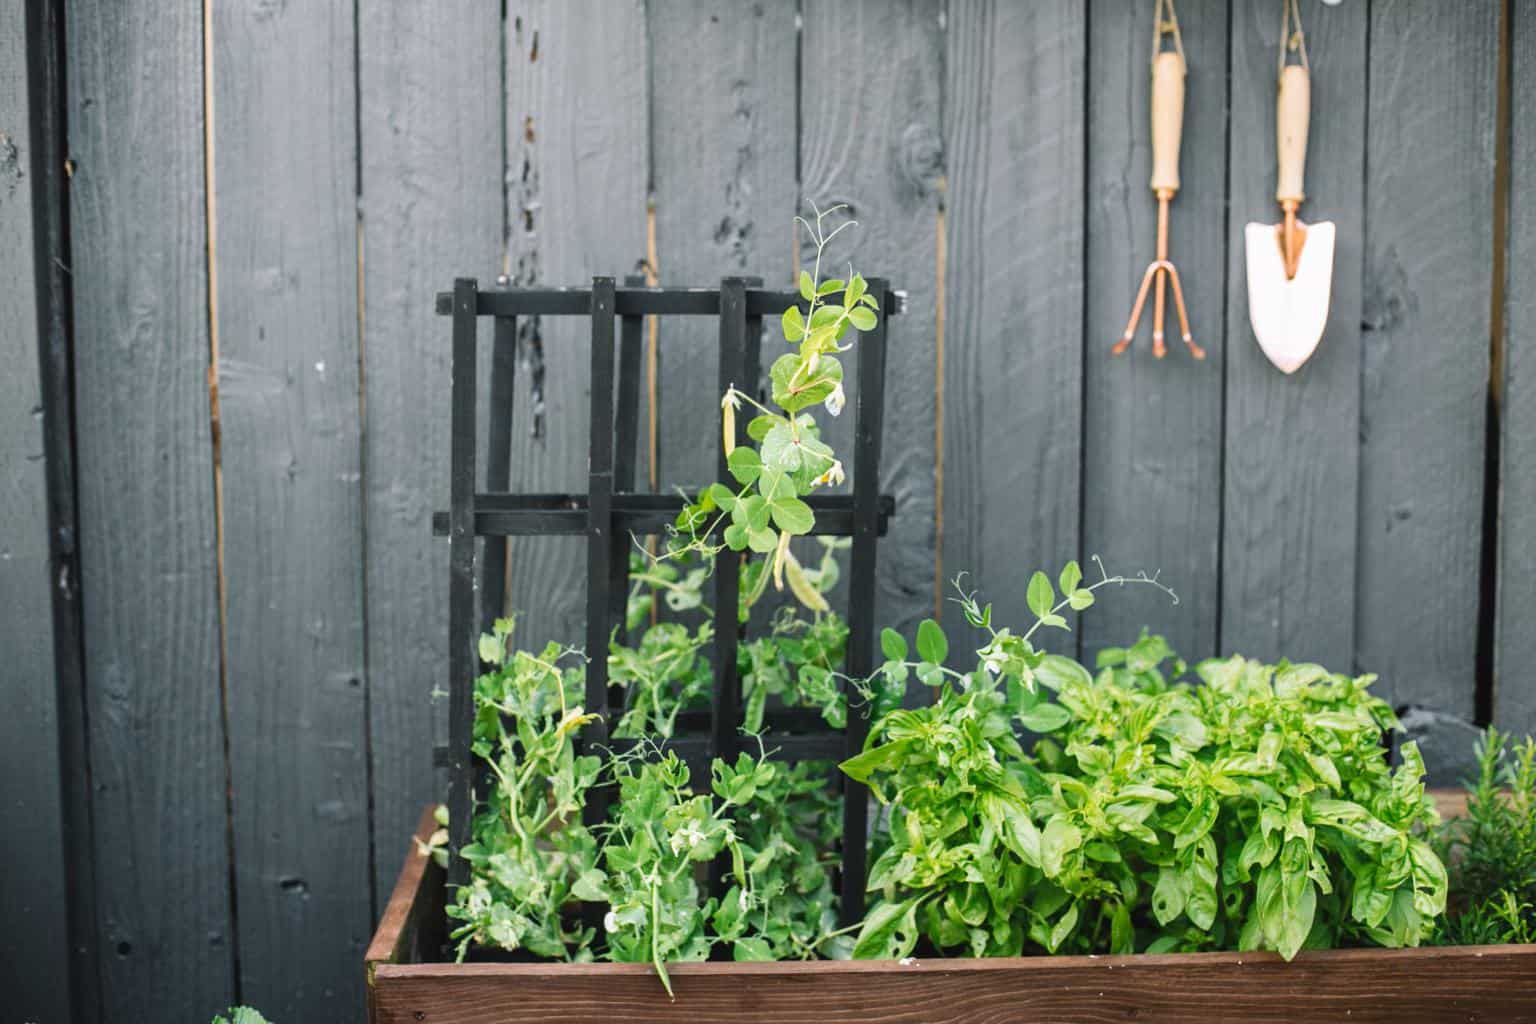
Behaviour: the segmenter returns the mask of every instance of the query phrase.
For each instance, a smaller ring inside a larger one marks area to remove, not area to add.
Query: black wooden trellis
[[[643,318],[648,315],[718,316],[720,328],[719,387],[760,388],[762,320],[801,300],[797,293],[763,289],[757,278],[725,278],[718,289],[651,288],[632,276],[621,289],[612,277],[597,277],[589,289],[479,289],[475,279],[456,279],[452,292],[437,296],[437,313],[452,316],[450,508],[434,516],[434,531],[449,536],[450,742],[441,759],[450,771],[450,845],[455,852],[469,842],[475,769],[471,748],[478,634],[497,616],[505,582],[506,537],[514,535],[585,535],[587,539],[586,709],[600,716],[583,730],[585,747],[623,749],[634,742],[609,738],[608,712],[621,697],[610,691],[605,654],[612,626],[625,620],[630,536],[662,533],[683,506],[681,496],[635,492],[635,457]],[[509,494],[514,348],[517,316],[590,316],[591,328],[589,472],[587,494]],[[902,295],[878,277],[868,284],[882,305],[877,327],[857,338],[853,494],[811,497],[816,533],[852,536],[846,672],[852,678],[867,677],[873,669],[876,540],[894,512],[894,500],[878,493],[888,316],[900,311]],[[714,686],[709,713],[680,715],[679,733],[664,744],[697,769],[716,756],[732,758],[740,746],[741,696],[737,666],[739,573],[719,570],[712,577],[715,616]],[[869,724],[851,701],[845,730],[829,729],[815,712],[783,708],[765,716],[765,728],[782,761],[836,760],[861,750]],[[868,799],[863,786],[843,777],[844,809],[841,904],[845,924],[863,917]],[[485,492],[476,491],[477,327],[479,316],[494,317]],[[606,819],[609,792],[598,786],[590,791],[583,818],[590,825]],[[453,855],[447,876],[450,888],[467,882],[467,863]],[[486,538],[480,587],[475,580],[476,537]],[[723,443],[719,455],[720,479],[728,479]],[[484,595],[478,617],[475,606],[477,588]],[[615,445],[616,429],[630,443]],[[614,319],[621,321],[616,346]]]

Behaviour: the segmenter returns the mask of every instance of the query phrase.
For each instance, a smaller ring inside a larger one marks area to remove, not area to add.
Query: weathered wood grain
[[[1362,347],[1357,663],[1382,677],[1377,692],[1395,705],[1420,704],[1469,719],[1474,716],[1487,401],[1499,10],[1495,4],[1424,5],[1389,1],[1371,7],[1365,274]]]
[[[651,53],[652,191],[655,206],[657,263],[663,285],[714,286],[726,275],[756,275],[772,288],[790,285],[798,185],[796,177],[796,6],[792,0],[733,0],[729,3],[689,0],[648,5],[647,22]],[[664,318],[659,335],[660,486],[693,488],[714,479],[719,432],[706,426],[719,418],[716,375],[720,325],[712,318]],[[783,337],[768,325],[765,366],[778,354]]]
[[[71,1021],[74,1011],[69,967],[65,820],[60,771],[60,728],[54,652],[52,573],[40,350],[37,258],[48,259],[34,247],[45,228],[34,229],[33,207],[35,190],[47,187],[37,179],[28,102],[41,102],[28,83],[27,25],[22,4],[0,6],[0,323],[6,324],[0,342],[0,464],[7,468],[0,485],[0,651],[5,652],[7,683],[14,702],[0,724],[0,747],[6,751],[7,769],[0,777],[0,806],[26,823],[29,841],[13,845],[14,862],[0,881],[0,918],[6,925],[0,944],[0,988],[8,1012],[23,1020]]]
[[[225,596],[225,638],[233,847],[242,998],[275,1019],[356,1017],[363,1009],[362,986],[347,977],[365,946],[371,921],[364,644],[359,322],[353,7],[349,1],[277,7],[259,1],[212,7],[211,37],[214,264]]]
[[[1532,629],[1532,612],[1536,607],[1536,206],[1531,197],[1536,195],[1536,11],[1516,4],[1509,28],[1511,65],[1508,212],[1502,379],[1499,398],[1501,424],[1497,591],[1496,659],[1493,714],[1497,726],[1521,735],[1536,733],[1536,629]]]
[[[85,646],[102,1004],[120,1020],[196,1020],[234,995],[220,680],[216,531],[210,409],[202,9],[191,4],[71,2],[67,5],[69,109],[78,489]]]
[[[1304,952],[1288,964],[1272,953],[1216,953],[1164,955],[846,962],[681,964],[668,967],[676,997],[670,1001],[649,965],[481,964],[378,965],[375,974],[375,1024],[404,1024],[425,1019],[444,1024],[563,1022],[734,1022],[930,1024],[1046,1022],[1269,1022],[1333,1024],[1341,1020],[1390,1023],[1402,1022],[1536,1021],[1536,945],[1391,950],[1363,949]]]
[[[1245,255],[1239,230],[1246,221],[1276,223],[1274,122],[1279,9],[1267,0],[1242,0],[1231,7],[1229,175],[1230,187],[1221,601],[1219,643],[1222,650],[1270,660],[1283,656],[1347,669],[1354,660],[1363,243],[1367,5],[1306,5],[1306,29],[1312,76],[1312,110],[1303,219],[1338,224],[1329,318],[1323,339],[1310,361],[1290,377],[1271,366],[1254,339],[1248,318]]]
[[[387,866],[373,881],[380,906],[389,894],[392,852],[424,803],[445,797],[441,775],[432,769],[431,750],[446,739],[447,621],[447,542],[431,536],[431,512],[448,505],[450,323],[434,314],[434,297],[459,275],[494,281],[503,259],[501,20],[495,7],[470,0],[428,5],[362,4],[358,37],[363,216],[363,353],[368,683],[375,845]]]
[[[1025,585],[1037,566],[1051,572],[1078,555],[1083,303],[1083,170],[1085,119],[1086,4],[1074,0],[1028,5],[969,0],[949,5],[944,112],[947,256],[944,374],[943,524],[940,608],[954,629],[966,629],[950,599],[957,573],[995,604],[1002,623],[1025,620]],[[1059,648],[1076,646],[1062,634],[1046,641]]]
[[[587,286],[594,275],[625,276],[645,257],[647,151],[647,75],[644,7],[638,0],[562,2],[512,0],[506,5],[506,144],[510,261],[513,285]],[[583,491],[587,464],[590,322],[575,316],[519,319],[520,362],[513,425],[511,488],[514,492]],[[584,636],[585,547],[581,539],[526,537],[511,541],[510,605],[519,614],[518,641],[538,648],[551,640],[579,644]]]
[[[876,593],[876,622],[910,632],[916,621],[932,611],[935,555],[935,369],[937,213],[941,176],[940,96],[944,48],[938,3],[930,0],[843,3],[809,0],[803,6],[800,145],[803,195],[824,209],[842,202],[859,225],[835,239],[826,257],[834,268],[851,262],[868,276],[881,276],[909,294],[908,310],[890,326],[886,373],[886,417],[880,491],[895,495],[898,512],[880,549]],[[802,233],[802,265],[807,254]]]
[[[1086,287],[1084,349],[1082,551],[1085,575],[1095,574],[1088,557],[1098,553],[1112,573],[1156,572],[1179,594],[1179,603],[1147,586],[1108,590],[1081,621],[1082,654],[1089,659],[1103,646],[1130,644],[1144,627],[1165,635],[1176,650],[1191,660],[1215,654],[1221,529],[1222,405],[1226,325],[1223,319],[1229,239],[1239,236],[1226,220],[1227,2],[1214,0],[1178,5],[1188,66],[1180,188],[1170,210],[1170,257],[1179,271],[1193,332],[1208,358],[1195,362],[1170,326],[1168,355],[1160,362],[1151,353],[1151,309],[1144,313],[1134,344],[1123,356],[1111,357],[1108,350],[1122,332],[1143,273],[1155,253],[1156,203],[1150,188],[1150,46],[1153,5],[1136,5],[1134,15],[1114,0],[1099,0],[1091,6],[1088,61]],[[1168,324],[1177,324],[1170,301]]]

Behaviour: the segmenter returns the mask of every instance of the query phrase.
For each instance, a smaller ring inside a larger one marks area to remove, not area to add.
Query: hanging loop
[[[1278,60],[1277,73],[1283,75],[1287,62],[1287,54],[1294,51],[1297,55],[1300,66],[1310,71],[1306,47],[1305,36],[1301,21],[1299,0],[1282,0],[1282,25],[1279,38]]]
[[[1181,35],[1173,0],[1155,0],[1152,46],[1152,58],[1154,62],[1162,50],[1164,35],[1172,35],[1174,49],[1182,60],[1185,56]]]

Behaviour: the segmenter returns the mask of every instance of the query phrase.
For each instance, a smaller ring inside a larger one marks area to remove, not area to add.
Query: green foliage
[[[1437,837],[1437,848],[1450,869],[1453,904],[1436,941],[1446,944],[1536,943],[1536,739],[1528,738],[1512,747],[1510,736],[1489,728],[1476,747],[1479,770],[1477,779],[1468,781],[1467,817],[1445,822]]]
[[[481,798],[473,825],[474,842],[462,851],[473,870],[447,913],[462,923],[453,933],[461,958],[475,944],[570,960],[606,959],[653,963],[670,992],[665,963],[705,958],[719,944],[739,959],[778,959],[838,952],[837,904],[830,871],[840,833],[840,800],[828,786],[831,764],[780,765],[768,754],[712,764],[710,792],[694,793],[685,764],[650,743],[623,757],[576,756],[577,738],[593,717],[581,708],[586,668],[575,650],[550,645],[537,655],[511,647],[512,621],[504,620],[479,645],[489,670],[477,680],[474,752],[490,769],[494,785]],[[647,628],[634,648],[613,640],[609,653],[610,677],[627,695],[615,729],[616,737],[663,738],[672,735],[680,711],[705,703],[713,681],[703,647],[713,635],[708,621],[692,629],[666,621]],[[818,709],[830,721],[846,721],[846,703],[833,670],[843,659],[848,626],[830,612],[806,621],[783,609],[769,633],[739,648],[749,727],[760,728],[768,700]],[[617,788],[610,821],[590,828],[581,822],[581,806],[595,784]],[[733,885],[721,900],[706,899],[700,871],[719,855],[731,862]],[[581,925],[582,902],[608,903],[602,936]],[[830,587],[837,577],[835,560],[808,572],[808,585]],[[692,608],[687,575],[668,579],[683,608]],[[434,856],[445,856],[442,830],[427,845]]]
[[[769,557],[742,593],[749,608],[762,595],[770,578],[782,589],[787,574],[794,595],[814,611],[826,610],[815,589],[796,584],[801,569],[789,552],[790,539],[811,533],[816,518],[804,499],[818,488],[843,482],[846,473],[834,450],[822,440],[818,423],[807,411],[820,403],[831,416],[839,415],[845,403],[844,371],[838,355],[850,349],[849,332],[873,331],[878,322],[879,304],[863,277],[850,271],[848,279],[821,279],[821,263],[828,243],[852,221],[829,230],[828,219],[842,207],[817,212],[814,221],[798,218],[817,250],[812,270],[801,272],[798,289],[807,309],[791,305],[780,318],[782,334],[793,350],[775,358],[770,367],[771,404],[764,405],[751,393],[731,386],[721,400],[723,440],[731,481],[712,483],[678,514],[669,554],[700,553],[712,556],[724,548]],[[740,445],[735,415],[746,406],[755,414],[745,429],[751,444]]]
[[[581,821],[581,808],[603,765],[597,756],[576,756],[573,737],[592,717],[581,708],[585,675],[574,651],[550,644],[539,655],[509,648],[513,622],[503,619],[480,641],[480,656],[492,669],[476,680],[473,752],[491,771],[495,783],[476,813],[472,829],[474,841],[459,852],[471,864],[471,877],[448,909],[449,917],[465,923],[453,932],[461,957],[471,944],[526,950],[545,957],[580,960],[591,958],[592,931],[563,911],[582,896],[578,889],[597,866],[597,842]]]
[[[1381,732],[1396,725],[1388,705],[1369,695],[1370,676],[1352,678],[1304,664],[1265,665],[1239,657],[1203,662],[1195,670],[1205,686],[1176,681],[1186,669],[1158,636],[1102,654],[1096,675],[1073,660],[1036,651],[1029,640],[1038,627],[1066,628],[1063,609],[1090,605],[1094,589],[1131,580],[1107,576],[1084,589],[1075,563],[1061,573],[1059,594],[1044,573],[1032,577],[1027,601],[1036,621],[1021,637],[991,626],[991,608],[962,595],[967,621],[991,635],[972,671],[961,673],[939,663],[947,645],[936,623],[918,629],[916,663],[905,660],[904,641],[889,632],[883,639],[885,677],[915,676],[937,689],[930,707],[889,712],[873,727],[865,751],[842,765],[890,807],[889,842],[872,865],[868,888],[878,894],[856,942],[855,957],[906,956],[922,937],[940,950],[990,956],[1025,952],[1158,952],[1226,948],[1276,950],[1289,959],[1302,948],[1365,942],[1391,946],[1416,945],[1430,936],[1447,897],[1445,869],[1420,833],[1434,816],[1421,784],[1422,762],[1410,743],[1395,774],[1382,758]],[[1045,734],[1027,754],[1016,735],[1020,728]]]
[[[244,1006],[230,1008],[227,1012],[227,1016],[222,1014],[214,1016],[211,1024],[270,1024],[256,1009]]]

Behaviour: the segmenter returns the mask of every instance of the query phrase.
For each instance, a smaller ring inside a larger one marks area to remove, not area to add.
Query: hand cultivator
[[[1112,348],[1112,355],[1122,354],[1131,344],[1150,289],[1156,285],[1153,328],[1153,354],[1160,359],[1166,354],[1165,335],[1166,285],[1171,282],[1183,340],[1195,359],[1204,359],[1205,351],[1193,341],[1179,275],[1168,255],[1169,206],[1180,187],[1178,167],[1182,130],[1186,65],[1173,0],[1157,0],[1153,38],[1151,115],[1153,167],[1150,185],[1158,201],[1157,258],[1146,268],[1123,336]],[[1163,50],[1164,37],[1171,37],[1174,49]]]

